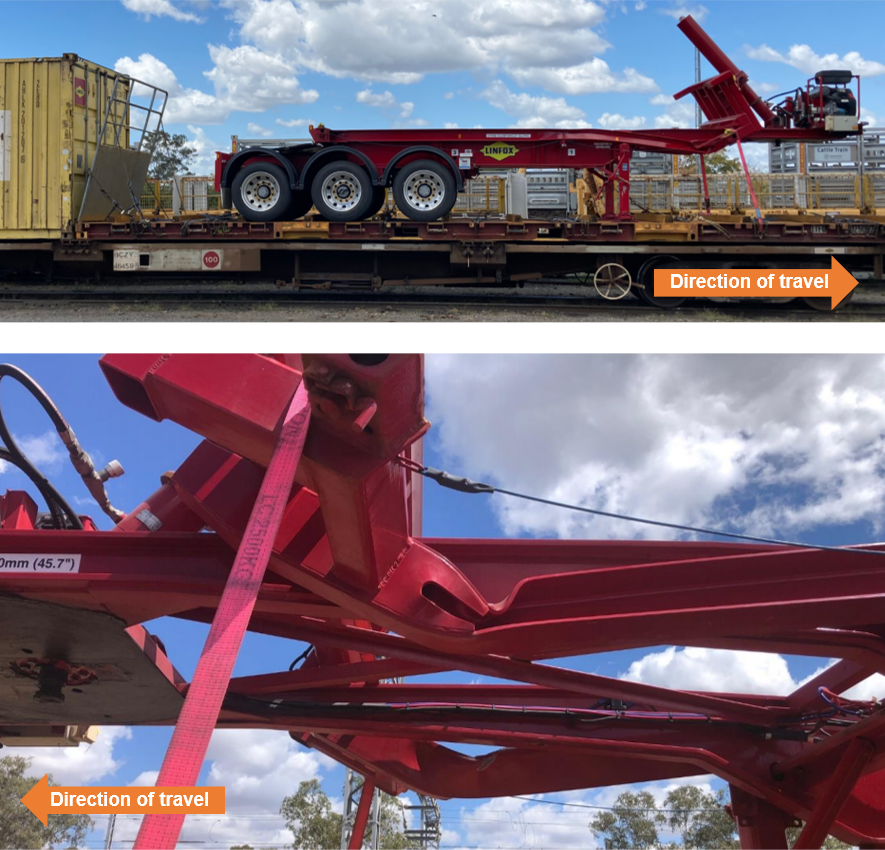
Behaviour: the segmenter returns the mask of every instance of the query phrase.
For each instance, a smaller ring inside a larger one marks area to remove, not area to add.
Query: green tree
[[[148,173],[149,177],[162,180],[169,180],[178,175],[192,175],[190,168],[197,154],[196,148],[189,146],[187,137],[182,134],[172,135],[162,129],[145,134],[143,149],[151,152],[152,158]]]
[[[317,779],[301,782],[297,791],[283,800],[280,811],[293,835],[293,850],[329,850],[340,847],[342,824],[342,815],[333,811],[328,797]],[[380,846],[383,850],[405,850],[415,846],[404,834],[403,817],[395,798],[383,793],[381,799]]]
[[[705,792],[699,787],[691,785],[676,787],[665,796],[663,805],[669,829],[681,839],[682,846],[696,850],[707,848],[719,848],[723,850],[740,847],[733,818],[725,809],[728,802],[726,791],[720,790],[714,794]]]
[[[606,850],[641,850],[658,847],[658,827],[666,824],[666,817],[658,810],[653,796],[648,791],[634,792],[626,791],[619,794],[610,811],[601,812],[591,819],[589,826]]]
[[[724,151],[720,151],[705,155],[705,167],[708,175],[713,174],[729,174],[742,172],[742,166],[738,158],[728,156]],[[699,167],[697,155],[679,156],[678,163],[678,171],[680,175],[686,176],[697,175]]]
[[[38,782],[40,777],[27,776],[26,772],[30,766],[30,760],[19,756],[0,757],[0,848],[16,848],[20,850],[38,850],[45,847],[75,847],[81,844],[94,824],[88,815],[63,814],[49,814],[47,828],[19,801]],[[49,786],[58,786],[50,776]]]

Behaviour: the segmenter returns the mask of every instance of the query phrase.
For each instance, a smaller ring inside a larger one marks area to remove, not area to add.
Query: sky
[[[433,425],[425,441],[426,464],[521,491],[617,512],[830,545],[882,541],[885,497],[885,356],[640,355],[435,355],[426,359],[427,415]],[[98,465],[118,458],[127,474],[107,484],[112,503],[127,512],[157,487],[160,474],[181,464],[200,438],[171,422],[155,423],[117,403],[99,370],[97,355],[0,355],[30,373],[49,393]],[[333,761],[293,743],[283,732],[227,730],[214,735],[200,783],[226,785],[228,816],[187,819],[183,846],[226,846],[247,841],[258,848],[292,843],[277,813],[281,800],[305,779],[318,778],[336,806],[341,806],[343,771]],[[831,660],[664,646],[558,660],[562,666],[673,688],[787,694]],[[593,847],[587,824],[593,810],[558,806],[555,801],[608,806],[622,789],[610,788],[517,799],[442,802],[445,847]],[[500,496],[466,496],[428,484],[425,490],[425,536],[595,538],[649,536],[642,526],[529,507]],[[63,784],[152,784],[171,732],[168,728],[104,728],[92,747],[27,750],[34,776],[49,771]],[[89,497],[39,406],[16,384],[6,380],[0,393],[3,415],[27,454],[78,509],[111,527]],[[190,678],[208,627],[165,618],[146,625],[163,640],[175,665]],[[264,636],[248,635],[234,675],[285,670],[303,645]],[[0,467],[0,491],[31,488],[17,469]],[[885,696],[885,677],[875,676],[849,692],[858,697]],[[138,821],[121,817],[116,834],[121,848],[134,837]],[[674,783],[653,783],[647,786],[660,802]],[[434,679],[459,682],[484,681],[471,675],[447,674]],[[101,818],[88,846],[102,846],[105,819]],[[712,776],[687,780],[714,789],[722,786]]]
[[[862,117],[873,125],[885,125],[885,64],[880,37],[885,9],[877,0],[839,0],[837,25],[829,25],[835,4],[790,0],[707,0],[703,3],[668,0],[230,0],[3,0],[3,29],[0,41],[2,55],[57,56],[70,51],[169,90],[170,100],[165,121],[168,131],[187,135],[199,152],[194,173],[210,174],[215,150],[230,150],[230,137],[305,138],[310,123],[339,128],[475,127],[644,128],[694,126],[693,101],[674,101],[671,96],[694,81],[694,49],[675,26],[681,14],[693,14],[764,96],[794,89],[823,68],[848,68],[862,75]],[[751,145],[747,155],[757,168],[767,161],[765,146]],[[704,61],[703,76],[713,75]]]

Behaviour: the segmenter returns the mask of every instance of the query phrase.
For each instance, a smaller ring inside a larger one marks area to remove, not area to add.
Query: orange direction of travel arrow
[[[185,814],[194,813],[225,814],[225,789],[221,787],[135,787],[131,786],[109,787],[88,786],[84,787],[64,787],[48,786],[48,773],[20,800],[45,826],[49,814],[122,814],[168,813]]]
[[[654,269],[654,297],[775,297],[806,296],[831,298],[831,309],[835,309],[859,283],[834,257],[831,257],[831,269],[671,269]]]

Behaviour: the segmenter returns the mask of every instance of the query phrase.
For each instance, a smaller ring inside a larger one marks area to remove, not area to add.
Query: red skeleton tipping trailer
[[[438,798],[534,794],[713,773],[730,784],[733,816],[744,848],[786,848],[784,829],[805,823],[795,847],[819,847],[828,833],[861,847],[885,847],[885,702],[847,700],[841,693],[885,667],[885,545],[831,550],[736,542],[431,539],[421,536],[421,476],[476,494],[485,487],[423,467],[420,438],[426,431],[422,358],[414,355],[110,355],[99,364],[119,401],[152,420],[174,420],[205,440],[135,508],[120,519],[87,469],[101,504],[120,521],[108,532],[77,516],[44,478],[33,478],[52,509],[48,517],[25,492],[7,492],[0,501],[0,741],[9,746],[83,725],[177,725],[160,776],[181,779],[199,771],[212,728],[275,729],[332,757],[392,794],[409,789]],[[764,651],[841,659],[788,695],[714,693],[646,685],[555,666],[548,659],[663,644]],[[229,676],[244,630],[312,644],[298,669],[241,677]],[[214,625],[191,683],[173,667],[176,646],[163,647],[141,624],[164,615]],[[136,847],[174,847],[181,823],[146,819]],[[453,670],[505,679],[507,684],[414,683],[406,677]],[[69,446],[73,434],[50,400],[32,387]],[[448,745],[477,744],[498,749],[474,758]],[[362,846],[358,827],[350,846]]]
[[[693,94],[707,121],[696,129],[627,130],[477,129],[366,130],[336,131],[321,125],[309,129],[313,141],[292,147],[247,149],[232,154],[219,152],[216,161],[216,190],[221,191],[225,208],[234,207],[250,221],[279,221],[301,217],[313,207],[328,221],[357,221],[372,217],[383,207],[386,189],[391,188],[398,210],[414,221],[434,221],[450,213],[465,180],[488,168],[588,168],[601,182],[600,194],[605,204],[604,219],[631,220],[629,209],[629,163],[634,150],[702,157],[736,143],[743,159],[742,143],[787,140],[827,140],[859,133],[859,77],[857,97],[848,87],[854,77],[850,71],[821,71],[801,88],[774,106],[760,98],[747,83],[747,75],[735,66],[690,15],[681,19],[678,26],[717,71],[716,75],[675,94],[676,99]]]

